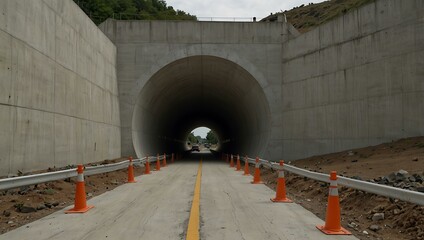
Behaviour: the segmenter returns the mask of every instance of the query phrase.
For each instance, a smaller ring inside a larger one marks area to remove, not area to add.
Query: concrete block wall
[[[59,167],[72,164],[93,162],[120,157],[121,146],[120,141],[120,126],[118,93],[116,75],[116,47],[79,8],[72,0],[26,0],[18,1],[0,1],[0,138],[0,176],[15,174],[19,171],[25,172],[53,167]]]
[[[283,73],[282,92],[283,156],[287,159],[296,159],[309,156],[371,145],[396,139],[424,134],[424,64],[424,2],[420,0],[379,0],[349,13],[283,44],[282,69]]]

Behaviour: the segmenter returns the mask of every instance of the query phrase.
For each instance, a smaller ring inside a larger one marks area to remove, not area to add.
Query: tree
[[[187,140],[188,141],[191,143],[198,143],[198,139],[194,136],[193,132],[189,134]]]
[[[218,142],[218,138],[216,134],[211,130],[207,133],[207,134],[206,138],[209,143],[213,144],[217,144]]]
[[[167,6],[166,1],[162,0],[74,0],[85,13],[91,18],[94,23],[99,24],[109,18],[113,18],[125,20],[162,20],[160,19],[169,20],[197,20],[196,16],[184,12],[180,10],[176,10],[171,6]]]

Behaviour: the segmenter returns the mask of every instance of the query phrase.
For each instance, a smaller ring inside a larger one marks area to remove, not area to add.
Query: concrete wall
[[[280,22],[266,23],[204,22],[176,21],[121,21],[109,20],[103,23],[100,27],[116,45],[118,49],[117,62],[122,129],[122,148],[123,154],[134,154],[134,147],[139,148],[141,144],[133,139],[139,123],[133,123],[135,109],[142,90],[151,78],[167,65],[182,59],[198,56],[209,56],[223,59],[234,63],[248,72],[255,80],[262,90],[257,96],[265,95],[270,114],[264,114],[258,117],[268,128],[260,130],[263,134],[249,137],[263,138],[252,149],[260,149],[253,154],[259,154],[266,157],[276,157],[282,155],[282,146],[280,141],[282,133],[281,118],[281,57],[282,43],[291,37],[296,30],[289,26]],[[156,149],[144,149],[143,153],[155,154]],[[236,77],[230,80],[241,85],[250,83],[239,81]],[[244,120],[240,117],[232,120],[236,127],[237,123]],[[258,111],[252,104],[249,111]],[[157,86],[159,95],[161,88],[165,89],[165,86]],[[216,74],[223,69],[215,69]],[[192,103],[200,100],[193,98]],[[182,72],[188,68],[181,68]],[[231,104],[224,104],[224,108]],[[214,101],[208,104],[213,105]],[[140,151],[136,152],[140,155]]]
[[[284,159],[292,159],[370,145],[410,136],[424,135],[424,0],[379,0],[332,21],[283,44],[282,120],[283,128],[282,142]]]
[[[72,0],[8,0],[0,1],[0,153],[0,176],[41,169],[54,166],[58,167],[70,164],[85,163],[120,157],[120,126],[118,96],[116,77],[116,47],[75,4]]]

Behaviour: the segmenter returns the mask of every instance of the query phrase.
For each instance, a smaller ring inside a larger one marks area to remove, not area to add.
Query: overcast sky
[[[250,18],[255,17],[259,20],[267,16],[272,12],[273,13],[283,10],[289,10],[296,6],[303,4],[322,2],[324,0],[166,0],[168,6],[172,6],[176,9],[182,10],[189,13],[201,18],[204,17],[228,17],[232,18],[237,17]]]
[[[201,136],[202,138],[206,138],[207,133],[211,130],[210,129],[206,127],[199,127],[193,130],[193,134],[196,136]]]

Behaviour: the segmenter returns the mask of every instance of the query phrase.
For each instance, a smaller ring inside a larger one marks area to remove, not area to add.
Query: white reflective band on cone
[[[329,190],[329,195],[332,196],[338,196],[338,188],[336,187],[337,188],[330,187]]]
[[[83,174],[78,174],[77,177],[77,182],[84,182],[84,178]]]
[[[284,171],[282,170],[280,170],[278,174],[278,178],[284,178]]]
[[[337,180],[330,180],[330,186],[337,187]]]
[[[255,168],[259,168],[260,164],[259,166],[259,163],[256,163],[255,166]]]

